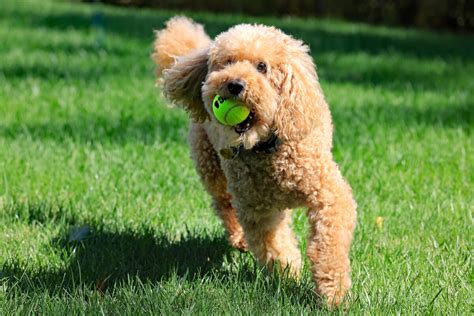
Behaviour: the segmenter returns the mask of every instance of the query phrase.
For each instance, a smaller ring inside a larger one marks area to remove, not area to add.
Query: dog
[[[158,81],[166,98],[189,113],[191,119],[189,138],[192,158],[206,190],[212,196],[214,207],[227,231],[230,244],[241,250],[249,249],[261,264],[287,271],[297,278],[303,264],[295,237],[291,229],[291,208],[306,207],[310,226],[307,255],[311,263],[311,271],[316,284],[316,293],[329,307],[347,304],[347,298],[351,285],[349,252],[356,221],[356,207],[351,188],[342,176],[331,152],[333,127],[330,111],[322,92],[308,46],[272,26],[242,24],[232,27],[211,40],[202,26],[185,17],[174,17],[167,22],[164,29],[157,31],[152,58],[156,64]],[[251,111],[246,121],[234,126],[220,124],[213,115],[212,102],[216,95],[241,102]]]

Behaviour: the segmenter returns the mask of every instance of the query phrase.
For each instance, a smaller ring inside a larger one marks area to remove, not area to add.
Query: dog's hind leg
[[[243,230],[236,217],[236,211],[231,202],[231,196],[227,189],[227,181],[220,165],[220,161],[218,155],[210,142],[206,132],[200,124],[192,123],[189,136],[189,141],[191,148],[191,153],[198,172],[206,189],[212,197],[215,210],[217,214],[221,219],[227,231],[230,244],[234,247],[244,251],[248,249],[245,241]]]

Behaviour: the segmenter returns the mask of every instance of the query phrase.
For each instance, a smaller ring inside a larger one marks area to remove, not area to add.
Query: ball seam
[[[232,125],[227,121],[227,117],[229,113],[230,112],[235,108],[241,106],[240,104],[236,104],[234,105],[226,111],[225,115],[224,116],[224,120],[227,125]]]

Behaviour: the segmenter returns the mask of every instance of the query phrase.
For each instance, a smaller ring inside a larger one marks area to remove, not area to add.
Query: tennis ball
[[[230,99],[225,99],[218,95],[216,95],[214,99],[212,104],[213,112],[217,120],[222,124],[232,126],[237,125],[243,122],[250,114],[250,110],[243,104],[241,102]]]

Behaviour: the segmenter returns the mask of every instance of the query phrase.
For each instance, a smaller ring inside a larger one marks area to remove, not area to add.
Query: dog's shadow
[[[27,295],[41,291],[56,295],[75,292],[84,288],[95,290],[101,294],[110,293],[134,280],[144,284],[157,284],[178,279],[192,282],[198,280],[216,277],[220,282],[226,280],[252,286],[257,282],[263,282],[264,289],[270,293],[276,293],[282,288],[289,294],[289,300],[316,307],[320,306],[320,302],[313,294],[313,282],[295,282],[292,278],[283,277],[276,271],[269,271],[257,264],[250,254],[237,251],[230,247],[224,235],[193,232],[188,231],[182,239],[175,240],[165,235],[157,235],[152,231],[141,231],[136,233],[132,231],[112,232],[85,226],[76,226],[52,239],[50,245],[65,264],[62,268],[46,267],[41,268],[10,260],[5,263],[0,271],[0,280],[14,286],[16,290],[10,293],[13,294],[20,292]]]
[[[51,268],[33,269],[33,267],[20,268],[21,264],[13,262],[6,263],[1,271],[3,276],[15,282],[23,292],[28,292],[33,288],[41,287],[54,293],[65,289],[70,290],[80,285],[95,288],[100,291],[110,290],[131,278],[138,278],[143,282],[161,282],[173,277],[185,278],[192,280],[221,269],[226,256],[230,255],[234,250],[229,246],[224,235],[214,237],[204,234],[189,232],[179,240],[173,240],[165,235],[157,236],[152,231],[135,233],[131,231],[119,232],[110,232],[86,226],[81,226],[62,233],[51,241],[55,254],[61,257],[67,264],[64,268],[58,269]],[[243,274],[253,274],[250,270]]]

